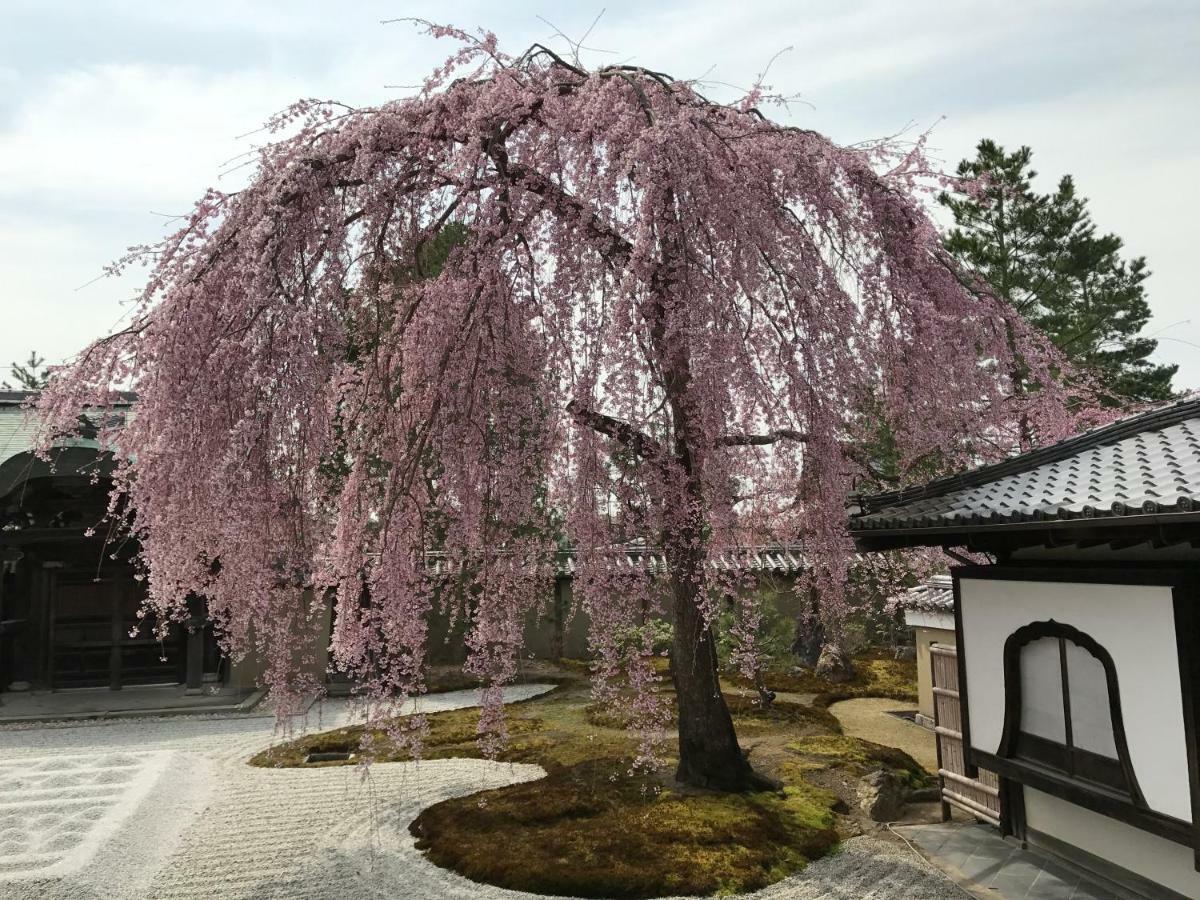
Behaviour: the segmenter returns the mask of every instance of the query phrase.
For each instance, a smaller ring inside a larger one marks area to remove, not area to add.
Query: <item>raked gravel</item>
[[[364,773],[353,767],[272,770],[248,766],[246,759],[278,739],[271,718],[241,716],[123,720],[82,725],[0,730],[0,896],[8,900],[111,898],[117,900],[204,898],[299,898],[315,900],[378,898],[424,900],[546,900],[540,896],[480,885],[430,864],[414,847],[406,826],[422,808],[447,798],[542,777],[540,767],[461,759],[379,764]],[[902,844],[862,836],[846,842],[838,853],[810,865],[804,872],[753,895],[754,900],[941,900],[962,900],[964,892]],[[334,700],[309,710],[308,730],[336,728],[352,720],[348,703]],[[478,704],[476,691],[460,691],[424,697],[420,709],[431,712]],[[550,685],[520,685],[506,691],[507,701],[526,699],[550,689]]]

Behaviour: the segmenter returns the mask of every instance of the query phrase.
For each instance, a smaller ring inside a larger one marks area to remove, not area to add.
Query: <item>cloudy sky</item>
[[[405,24],[381,24],[381,20],[412,16],[492,29],[510,51],[555,39],[555,29],[578,38],[604,10],[588,41],[591,62],[631,61],[687,77],[745,86],[778,53],[767,80],[778,91],[804,98],[782,116],[847,143],[933,126],[932,146],[949,168],[982,137],[1031,146],[1044,189],[1065,172],[1074,174],[1101,227],[1121,234],[1131,254],[1145,255],[1154,274],[1148,284],[1159,359],[1181,364],[1177,387],[1200,387],[1200,291],[1196,287],[1200,206],[1200,3],[1195,0],[939,0],[836,2],[813,0],[668,3],[423,3],[373,0],[181,3],[152,0],[0,0],[0,304],[0,363],[25,358],[34,347],[53,362],[63,361],[119,322],[141,274],[97,280],[103,266],[130,245],[153,240],[210,185],[233,188],[246,176],[236,159],[262,137],[253,133],[267,116],[298,97],[323,97],[367,106],[403,94],[451,49]]]

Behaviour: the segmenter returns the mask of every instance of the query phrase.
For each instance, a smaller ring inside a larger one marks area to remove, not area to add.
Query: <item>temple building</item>
[[[1200,895],[1200,402],[1194,398],[1164,406],[1007,460],[905,490],[857,499],[849,524],[860,551],[940,546],[964,561],[951,571],[955,640],[934,646],[932,689],[945,813],[952,804],[998,826],[1011,839],[1073,864],[1110,883],[1118,894],[1170,899]]]
[[[75,688],[108,688],[117,692],[126,686],[176,684],[198,693],[205,683],[215,684],[230,676],[200,608],[187,624],[171,624],[164,636],[156,636],[153,619],[138,616],[145,587],[135,576],[132,559],[137,547],[104,524],[113,467],[112,455],[102,452],[93,434],[98,423],[87,420],[80,437],[64,438],[53,450],[49,461],[38,459],[32,450],[34,423],[26,413],[27,392],[0,392],[0,691],[59,691]],[[106,415],[122,418],[130,413],[132,396]]]

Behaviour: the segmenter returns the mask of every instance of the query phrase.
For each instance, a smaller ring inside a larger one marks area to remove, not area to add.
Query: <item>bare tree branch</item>
[[[802,443],[807,441],[808,437],[806,433],[790,429],[779,429],[763,434],[740,434],[732,433],[721,436],[718,440],[718,445],[731,447],[738,446],[762,446],[774,444],[781,440],[788,440]]]
[[[629,423],[611,416],[588,409],[575,400],[571,400],[566,408],[576,422],[620,442],[642,458],[651,458],[661,456],[662,448],[660,443],[637,429]]]

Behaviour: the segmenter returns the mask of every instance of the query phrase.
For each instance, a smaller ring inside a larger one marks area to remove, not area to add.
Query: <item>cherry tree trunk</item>
[[[676,779],[688,785],[726,791],[742,791],[770,787],[770,783],[753,771],[738,743],[731,716],[720,687],[716,646],[712,628],[704,622],[699,605],[698,586],[693,582],[675,578],[673,603],[675,622],[673,649],[673,675],[678,707],[679,764]]]
[[[727,791],[759,790],[777,786],[753,770],[738,743],[732,719],[720,686],[718,657],[714,632],[704,613],[706,582],[705,553],[702,536],[705,530],[703,489],[698,474],[691,436],[697,432],[687,403],[676,394],[671,403],[675,425],[674,454],[686,480],[686,489],[675,498],[676,508],[668,501],[667,520],[680,524],[676,532],[667,536],[664,548],[670,568],[674,621],[672,674],[677,697],[678,717],[679,763],[675,778],[691,786]],[[685,352],[668,356],[675,377],[668,381],[670,387],[686,383],[691,374]]]

